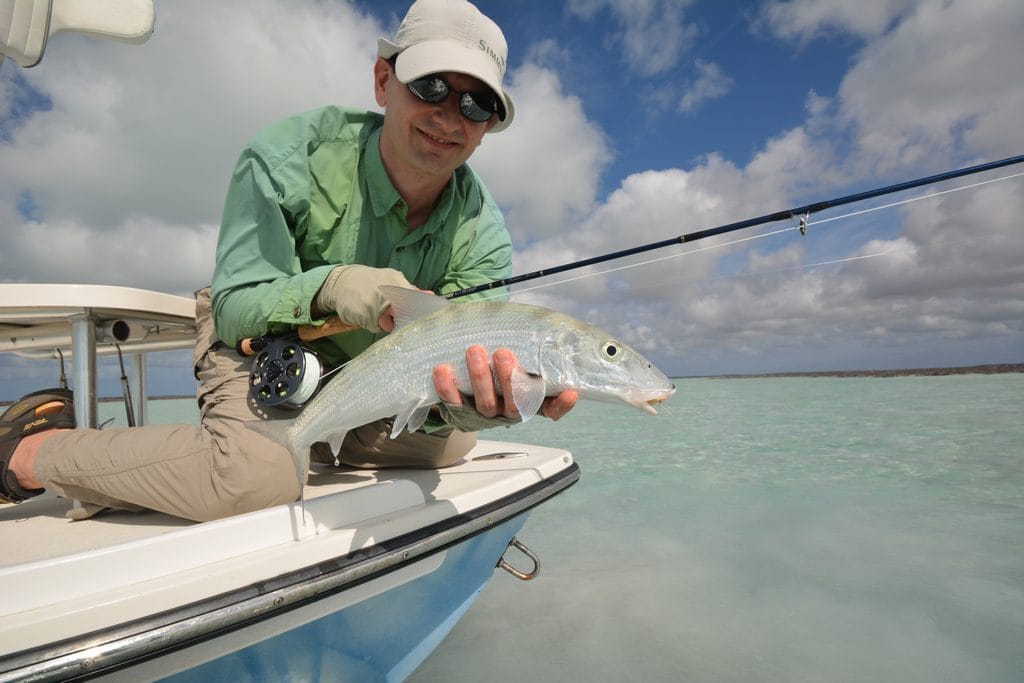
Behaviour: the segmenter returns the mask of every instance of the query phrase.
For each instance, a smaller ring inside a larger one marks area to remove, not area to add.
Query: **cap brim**
[[[473,50],[448,41],[427,41],[416,44],[404,49],[381,37],[378,42],[378,56],[387,59],[399,55],[396,61],[396,74],[400,82],[406,83],[429,74],[444,72],[451,72],[465,74],[478,79],[490,88],[500,99],[506,113],[505,119],[498,120],[489,132],[499,132],[509,126],[514,116],[514,106],[508,94],[501,86],[500,78],[491,57],[481,50]]]

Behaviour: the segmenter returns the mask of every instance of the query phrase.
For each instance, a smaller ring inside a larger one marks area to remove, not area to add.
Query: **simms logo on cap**
[[[503,78],[506,68],[506,59],[503,55],[498,53],[488,45],[486,41],[482,37],[479,41],[479,45],[480,49],[486,52],[496,64],[498,68],[500,76]]]

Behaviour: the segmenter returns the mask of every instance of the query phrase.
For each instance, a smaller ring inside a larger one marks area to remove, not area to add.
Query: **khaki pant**
[[[77,429],[55,434],[41,445],[33,471],[46,488],[85,504],[76,517],[85,517],[103,508],[151,509],[202,522],[297,500],[300,491],[289,451],[244,426],[245,422],[258,419],[247,396],[250,360],[215,342],[208,288],[197,293],[197,343],[194,357],[199,383],[200,426],[169,425],[99,430]],[[476,434],[447,429],[434,434],[403,432],[396,440],[388,439],[391,420],[382,420],[353,430],[347,435],[338,458],[341,463],[357,467],[398,467],[437,468],[451,465],[463,457],[476,443]],[[294,417],[294,411],[275,411],[271,417]],[[317,453],[313,461],[325,459]]]

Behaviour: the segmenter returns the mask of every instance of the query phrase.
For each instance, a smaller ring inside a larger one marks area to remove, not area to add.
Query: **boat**
[[[517,537],[531,509],[576,483],[580,472],[569,451],[544,447],[483,440],[459,464],[440,470],[366,470],[326,468],[312,471],[304,492],[304,501],[200,524],[156,512],[109,511],[86,520],[70,521],[65,515],[75,503],[47,493],[17,505],[0,505],[0,536],[5,551],[0,563],[0,680],[75,680],[100,676],[112,680],[403,680],[435,649],[501,566],[521,579],[534,578],[540,561]],[[189,347],[195,334],[194,299],[132,288],[92,285],[0,284],[0,350],[53,362],[70,361],[78,425],[97,426],[96,357],[120,353],[130,358],[132,411],[141,425],[146,419],[146,357],[148,353]]]
[[[19,505],[0,505],[0,588],[0,682],[95,679],[133,681],[403,680],[438,646],[500,567],[524,581],[537,575],[540,560],[517,537],[531,510],[577,482],[580,470],[566,450],[482,440],[460,463],[441,470],[312,469],[301,501],[200,524],[156,512],[111,511],[71,522],[76,502],[45,493]],[[150,353],[192,347],[196,335],[194,299],[134,288],[93,285],[0,283],[0,350],[49,362],[70,363],[77,425],[97,428],[97,358],[112,353],[128,357],[131,373],[122,370],[128,419],[141,426],[148,422],[147,358]],[[64,30],[139,44],[152,34],[155,13],[152,0],[9,0],[6,12],[0,11],[0,54],[27,68],[41,61],[48,37]]]

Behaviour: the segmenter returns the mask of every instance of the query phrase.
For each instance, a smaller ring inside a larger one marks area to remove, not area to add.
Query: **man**
[[[386,114],[329,107],[293,117],[262,131],[241,154],[227,193],[212,287],[197,293],[197,339],[195,358],[201,426],[167,425],[130,429],[70,430],[70,395],[39,391],[13,405],[0,419],[22,430],[0,435],[0,497],[17,502],[49,488],[84,504],[71,513],[84,518],[106,507],[154,509],[194,520],[212,519],[297,500],[300,490],[288,451],[244,426],[258,417],[283,417],[281,410],[258,407],[247,397],[249,361],[233,349],[242,338],[320,324],[333,314],[363,329],[319,340],[315,349],[330,363],[341,363],[361,352],[393,326],[389,306],[377,286],[389,284],[447,293],[510,275],[511,247],[501,214],[483,185],[465,163],[487,133],[505,129],[515,116],[512,102],[502,86],[508,49],[500,29],[466,0],[418,0],[410,9],[392,42],[381,38],[373,74],[376,100]],[[475,443],[475,430],[518,420],[514,407],[498,395],[511,396],[512,352],[471,346],[465,355],[472,386],[472,403],[458,391],[453,367],[437,366],[433,378],[442,403],[421,431],[390,440],[387,420],[351,431],[334,462],[363,467],[443,467],[458,461]],[[575,391],[547,399],[541,413],[556,420],[575,404]]]

